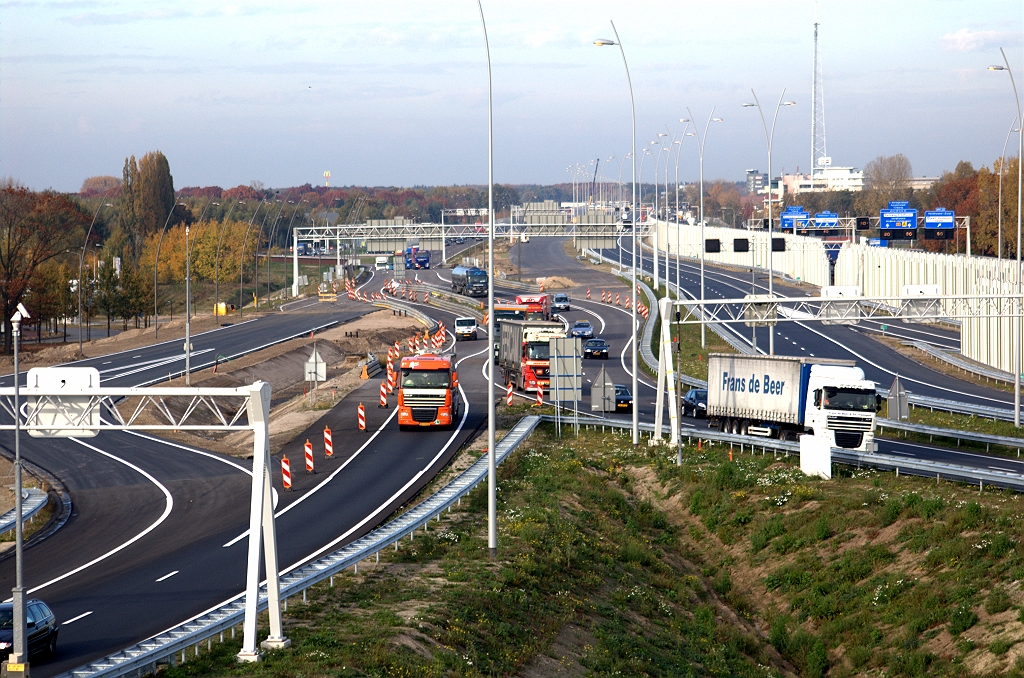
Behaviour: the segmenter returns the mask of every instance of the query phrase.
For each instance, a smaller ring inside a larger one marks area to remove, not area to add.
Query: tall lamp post
[[[26,644],[26,609],[24,597],[23,572],[22,467],[20,453],[20,419],[21,415],[19,400],[20,389],[19,372],[19,349],[20,325],[22,321],[28,319],[30,315],[23,305],[18,303],[16,313],[11,317],[14,360],[14,415],[15,429],[14,433],[15,453],[14,471],[15,477],[15,490],[16,538],[15,542],[16,574],[15,585],[12,590],[13,604],[13,647],[6,663],[5,669],[11,664],[24,663],[28,658],[28,648]]]
[[[769,297],[773,297],[773,272],[773,194],[771,185],[772,177],[771,163],[772,145],[775,127],[779,110],[783,106],[795,106],[795,101],[783,101],[785,93],[784,89],[775,110],[772,127],[770,133],[767,127],[763,111],[753,89],[751,89],[754,99],[754,103],[744,103],[742,107],[756,107],[760,115],[765,133],[767,148],[768,172],[768,209],[769,213],[768,232],[768,275]],[[769,355],[774,355],[774,329],[769,325]]]
[[[80,261],[78,281],[78,328],[79,354],[83,353],[83,294],[82,290],[83,286],[84,259],[91,233],[96,222],[99,214],[103,207],[114,207],[109,203],[101,203],[97,209],[91,224],[87,232],[80,257]]]
[[[170,219],[174,212],[176,206],[188,206],[184,203],[179,203],[175,202],[168,214],[159,236],[154,262],[154,339],[158,338],[159,323],[158,306],[158,280],[159,256],[163,237]]]
[[[185,238],[186,272],[185,276],[186,288],[186,312],[184,349],[185,355],[185,382],[186,386],[190,386],[190,360],[192,347],[190,339],[191,299],[190,277],[191,271],[192,244],[190,240],[190,226],[186,221],[185,228]],[[196,238],[198,235],[198,231],[207,210],[211,204],[218,204],[210,200],[204,208],[197,226],[197,231]]]
[[[595,46],[619,46],[626,74],[630,94],[632,125],[631,141],[632,145],[632,248],[633,252],[632,263],[631,282],[632,292],[635,293],[636,288],[637,256],[637,232],[638,224],[637,215],[636,152],[636,127],[635,104],[628,65],[621,42],[613,21],[610,21],[616,40],[600,39],[594,41]],[[637,324],[636,303],[631,305],[631,356],[632,378],[631,382],[634,405],[632,409],[632,441],[634,445],[639,444],[638,411],[638,397]]]
[[[482,7],[482,0],[478,0],[478,4],[483,32],[487,63],[488,85],[488,295],[487,328],[488,342],[493,345],[495,321],[494,314],[494,206],[492,84],[491,63],[488,38],[485,19]],[[497,556],[496,496],[496,411],[493,361],[490,348],[488,354],[489,375],[488,382],[488,551],[491,559]]]
[[[1017,217],[1017,246],[1016,251],[1017,269],[1016,274],[1017,300],[1017,311],[1014,317],[1014,339],[1011,345],[1014,355],[1014,424],[1016,428],[1020,426],[1021,339],[1021,279],[1022,213],[1022,189],[1024,189],[1024,174],[1022,174],[1022,163],[1024,163],[1024,131],[1018,131],[1018,194]],[[1020,99],[1015,85],[1015,81],[1004,50],[1000,48],[1004,61],[1004,66],[990,66],[989,70],[1005,70],[1009,75],[1014,94],[1014,98],[1017,109],[1017,119],[1023,121]],[[1024,130],[1024,123],[1020,127]]]
[[[705,226],[704,203],[703,172],[703,156],[706,138],[711,122],[722,122],[723,118],[714,118],[715,107],[713,107],[705,127],[703,136],[696,134],[698,126],[694,125],[699,149],[699,208],[700,230],[700,298],[703,303],[705,299],[705,239],[704,230]],[[702,304],[701,311],[701,344],[702,348],[706,347],[706,326],[703,313],[704,309]],[[695,118],[687,107],[690,121]]]
[[[1003,176],[1005,167],[1005,153],[1009,137],[1012,133],[1021,131],[1017,127],[1019,119],[1015,117],[1008,130],[1001,155],[1000,172],[999,177],[997,231],[997,259],[1000,263],[1000,273],[1001,271],[1001,264],[1003,244],[1002,221],[1002,205],[1003,183]]]

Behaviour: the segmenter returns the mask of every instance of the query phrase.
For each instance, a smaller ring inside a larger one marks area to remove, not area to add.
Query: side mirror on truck
[[[876,394],[876,413],[881,411],[882,404],[883,400],[881,396],[882,395]]]
[[[814,392],[814,406],[820,408],[821,406],[822,390],[817,388]]]

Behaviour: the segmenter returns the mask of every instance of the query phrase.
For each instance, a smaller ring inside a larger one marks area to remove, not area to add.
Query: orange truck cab
[[[459,411],[458,376],[452,357],[426,353],[401,358],[399,369],[398,420],[400,429],[405,430],[422,427],[451,427],[457,418]]]
[[[527,306],[526,317],[527,320],[536,320],[547,321],[551,319],[551,312],[550,297],[545,294],[530,294],[516,296],[516,303]]]

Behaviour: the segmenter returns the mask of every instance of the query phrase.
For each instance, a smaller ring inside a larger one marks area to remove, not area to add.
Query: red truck
[[[527,306],[526,317],[527,320],[536,320],[547,321],[551,319],[551,308],[550,297],[545,294],[530,294],[516,296],[516,304]]]

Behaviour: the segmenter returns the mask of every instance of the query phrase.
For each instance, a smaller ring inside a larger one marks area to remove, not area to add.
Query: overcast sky
[[[322,182],[327,169],[333,185],[424,185],[486,183],[486,62],[477,4],[471,0],[192,3],[72,1],[0,3],[0,173],[38,189],[77,190],[88,175],[120,174],[125,156],[160,149],[170,161],[176,187],[213,184],[228,187],[258,179],[270,187]],[[600,158],[614,179],[630,145],[630,100],[619,50],[592,46],[593,39],[613,37],[609,20],[614,20],[629,59],[636,99],[638,147],[656,138],[658,132],[680,133],[687,108],[706,121],[712,107],[725,122],[712,125],[705,147],[705,178],[741,179],[746,168],[766,169],[766,143],[757,110],[741,107],[755,89],[769,119],[783,90],[797,105],[780,111],[772,157],[775,171],[809,167],[813,0],[510,2],[485,1],[494,77],[495,181],[512,183],[550,183],[568,180],[567,166]],[[989,165],[999,154],[1016,111],[1007,73],[988,72],[1004,46],[1015,72],[1022,73],[1022,3],[1007,1],[822,0],[819,5],[828,152],[835,165],[861,166],[879,154],[907,154],[917,175],[936,175],[962,159]],[[687,137],[680,163],[681,181],[697,176],[697,144]],[[652,161],[646,162],[643,176],[652,178]]]

